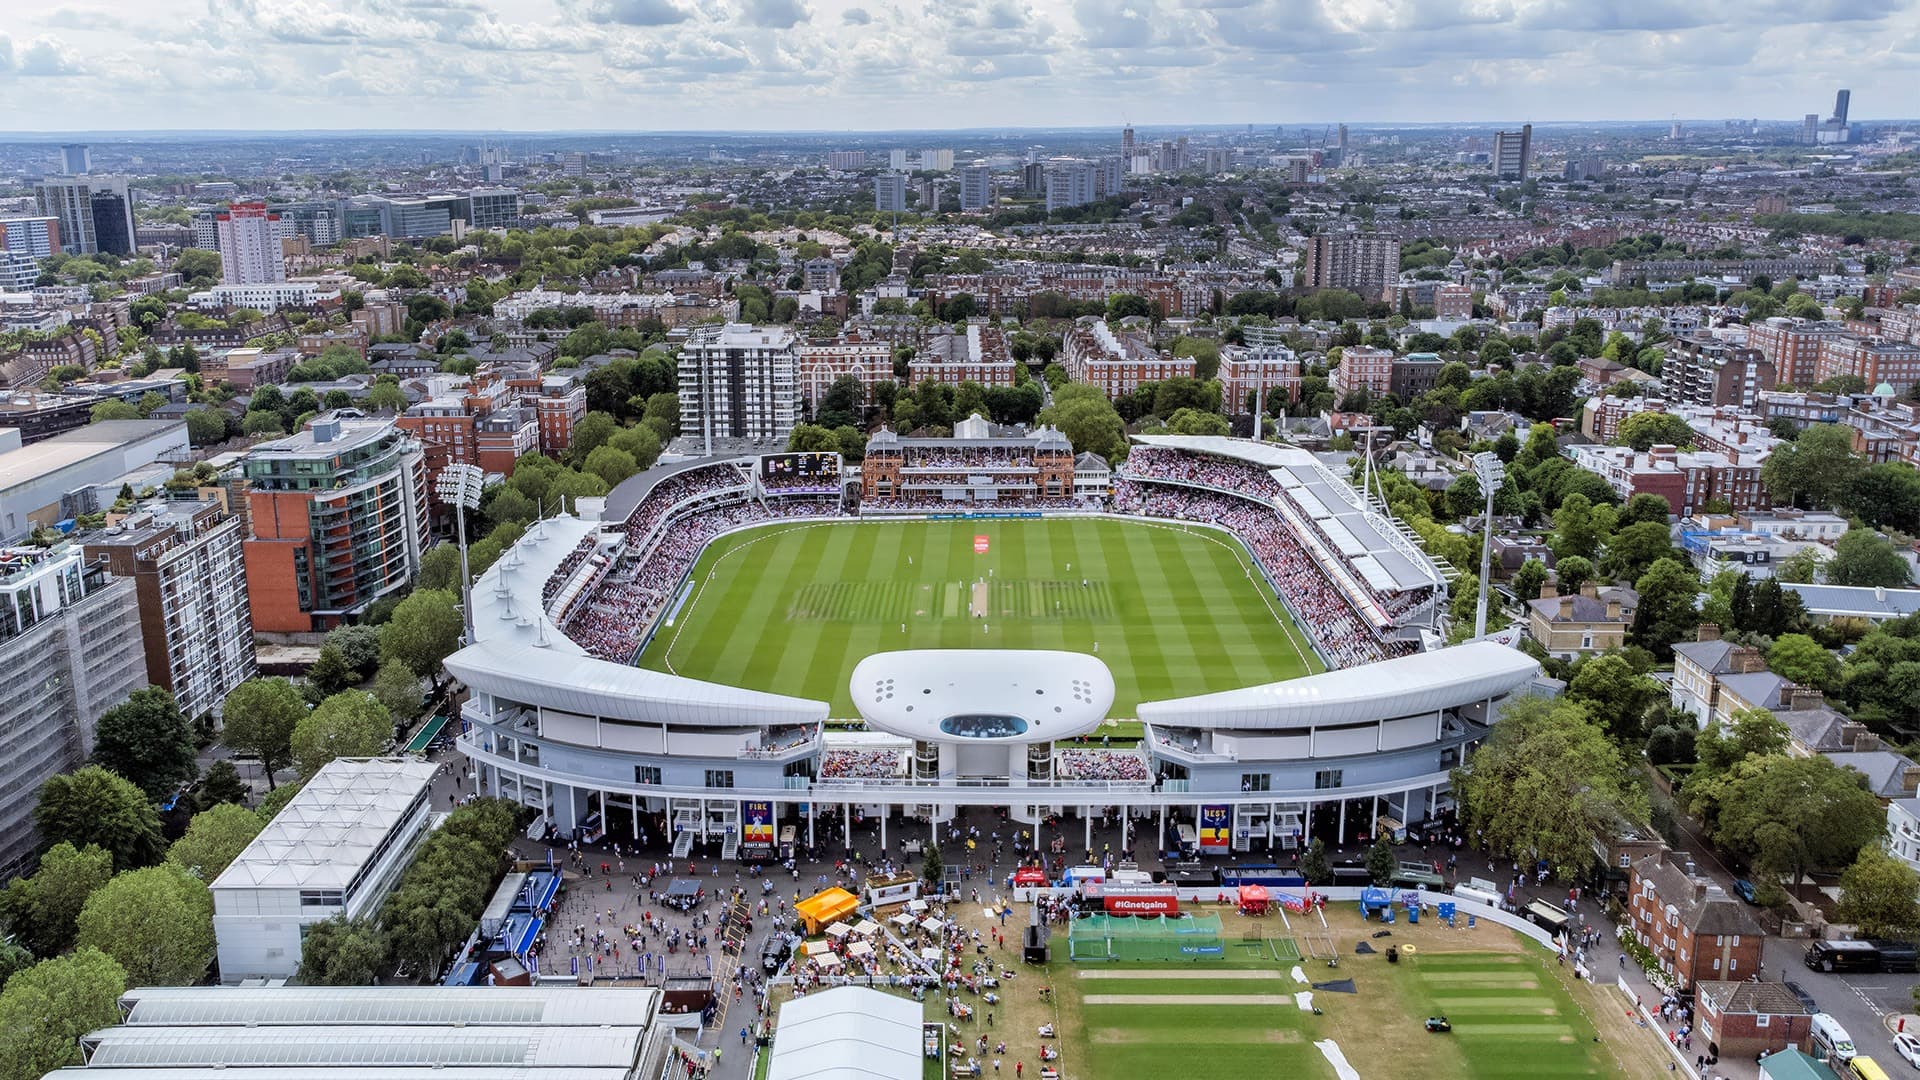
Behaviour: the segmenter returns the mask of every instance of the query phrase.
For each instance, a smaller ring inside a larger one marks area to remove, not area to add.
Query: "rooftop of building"
[[[1678,857],[1671,851],[1645,857],[1632,865],[1634,874],[1643,881],[1651,882],[1660,901],[1678,909],[1680,924],[1696,934],[1763,935],[1764,929],[1750,909],[1708,879],[1691,873],[1676,861]]]
[[[1781,982],[1744,980],[1740,981],[1702,981],[1695,985],[1696,996],[1712,1002],[1712,1009],[1721,1014],[1790,1015],[1805,1015],[1808,1011],[1796,995]]]
[[[1856,587],[1782,582],[1782,587],[1795,593],[1809,614],[1832,616],[1857,616],[1875,620],[1902,617],[1920,613],[1920,589],[1886,589],[1882,587]]]
[[[793,330],[785,326],[761,326],[739,323],[729,323],[724,325],[696,327],[689,339],[689,343],[720,349],[783,349],[791,346],[797,341]]]
[[[177,431],[184,437],[186,426],[184,420],[118,420],[95,423],[0,454],[0,490],[23,485],[100,456],[116,452],[143,440]]]
[[[376,441],[390,434],[395,428],[391,418],[370,417],[356,410],[336,410],[315,417],[305,429],[282,438],[258,444],[251,449],[250,456],[334,456]]]
[[[379,758],[371,759],[338,759],[323,766],[211,884],[212,889],[344,889],[361,872],[432,780],[438,766],[431,762],[410,758]]]

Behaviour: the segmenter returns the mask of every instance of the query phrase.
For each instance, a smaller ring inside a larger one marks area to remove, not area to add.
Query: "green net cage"
[[[1221,918],[1216,914],[1174,917],[1160,916],[1131,917],[1095,914],[1074,919],[1068,930],[1068,956],[1074,962],[1129,961],[1199,961],[1221,958],[1224,954]]]

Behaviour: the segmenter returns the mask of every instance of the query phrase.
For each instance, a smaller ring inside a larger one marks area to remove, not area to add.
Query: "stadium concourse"
[[[1496,720],[1501,701],[1532,683],[1538,667],[1521,653],[1487,640],[1428,652],[1446,592],[1442,573],[1401,530],[1304,450],[1226,438],[1140,437],[1100,512],[1107,520],[1172,520],[1231,532],[1255,560],[1249,585],[1289,608],[1329,670],[1297,679],[1139,703],[1140,745],[1111,748],[1096,733],[1113,699],[1113,676],[1096,655],[962,649],[881,653],[860,663],[851,687],[861,722],[830,725],[827,703],[632,666],[653,633],[690,601],[689,570],[715,537],[776,522],[849,519],[855,514],[836,454],[711,459],[651,469],[573,515],[539,521],[473,587],[475,641],[447,660],[447,669],[471,689],[458,748],[469,758],[482,791],[519,801],[538,812],[537,833],[575,839],[672,836],[676,855],[770,860],[816,844],[829,814],[843,837],[876,820],[882,839],[939,838],[943,824],[987,808],[1046,838],[1054,861],[1091,847],[1095,820],[1132,823],[1126,838],[1183,855],[1296,850],[1309,835],[1340,842],[1371,836],[1381,818],[1414,825],[1448,805],[1448,774]],[[995,512],[978,489],[953,489],[941,512]],[[966,469],[983,449],[961,447],[951,461]],[[1037,517],[1030,488],[1011,505]],[[926,469],[956,467],[928,449]]]

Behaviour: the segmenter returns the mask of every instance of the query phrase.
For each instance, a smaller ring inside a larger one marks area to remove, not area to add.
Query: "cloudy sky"
[[[1795,117],[1830,108],[1835,87],[1852,87],[1855,118],[1920,115],[1920,0],[909,0],[71,0],[12,0],[0,25],[0,130],[422,128],[489,130],[856,129],[1321,121],[1390,122]]]

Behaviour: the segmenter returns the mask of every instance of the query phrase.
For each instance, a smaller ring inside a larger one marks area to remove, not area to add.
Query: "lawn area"
[[[723,538],[704,552],[693,571],[694,593],[669,626],[663,626],[639,661],[645,667],[738,686],[829,701],[835,716],[854,716],[847,683],[857,661],[878,651],[936,648],[1056,649],[1096,653],[1115,674],[1117,693],[1111,716],[1131,717],[1138,702],[1255,685],[1321,670],[1302,634],[1264,585],[1249,580],[1250,562],[1240,544],[1213,531],[1094,519],[779,524]],[[978,618],[970,610],[973,583],[982,579],[991,583],[988,613]]]
[[[969,1046],[980,1036],[1007,1043],[1002,1077],[1011,1080],[1017,1061],[1035,1078],[1039,1047],[1049,1042],[1060,1050],[1062,1080],[1163,1077],[1179,1080],[1246,1080],[1250,1077],[1336,1078],[1315,1042],[1333,1040],[1363,1080],[1409,1077],[1492,1080],[1526,1077],[1636,1080],[1666,1073],[1667,1058],[1658,1032],[1637,1028],[1615,988],[1581,982],[1538,946],[1494,924],[1448,926],[1428,917],[1415,926],[1402,921],[1382,940],[1378,922],[1364,922],[1346,905],[1327,908],[1325,930],[1310,920],[1283,927],[1277,918],[1250,920],[1229,909],[1200,904],[1190,910],[1221,915],[1226,956],[1191,962],[1074,962],[1067,960],[1063,930],[1053,937],[1053,959],[1043,970],[1019,964],[1009,949],[1000,955],[1020,975],[1003,986],[995,1026],[981,1018],[954,1027]],[[1341,958],[1337,969],[1311,957],[1297,963],[1307,981],[1353,980],[1356,993],[1311,990],[1319,1015],[1300,1009],[1292,995],[1310,988],[1294,979],[1295,961],[1273,962],[1264,946],[1253,947],[1247,935],[1293,940],[1324,958],[1329,947]],[[948,909],[964,925],[987,926],[977,907],[962,905]],[[1389,944],[1417,946],[1417,955],[1390,964],[1383,953]],[[927,1021],[945,1022],[944,999],[933,993],[925,1003]],[[1450,1018],[1452,1033],[1429,1034],[1422,1021],[1433,1014]],[[1035,1031],[1041,1023],[1054,1023],[1060,1038],[1041,1041]],[[1356,954],[1363,940],[1376,952]]]

